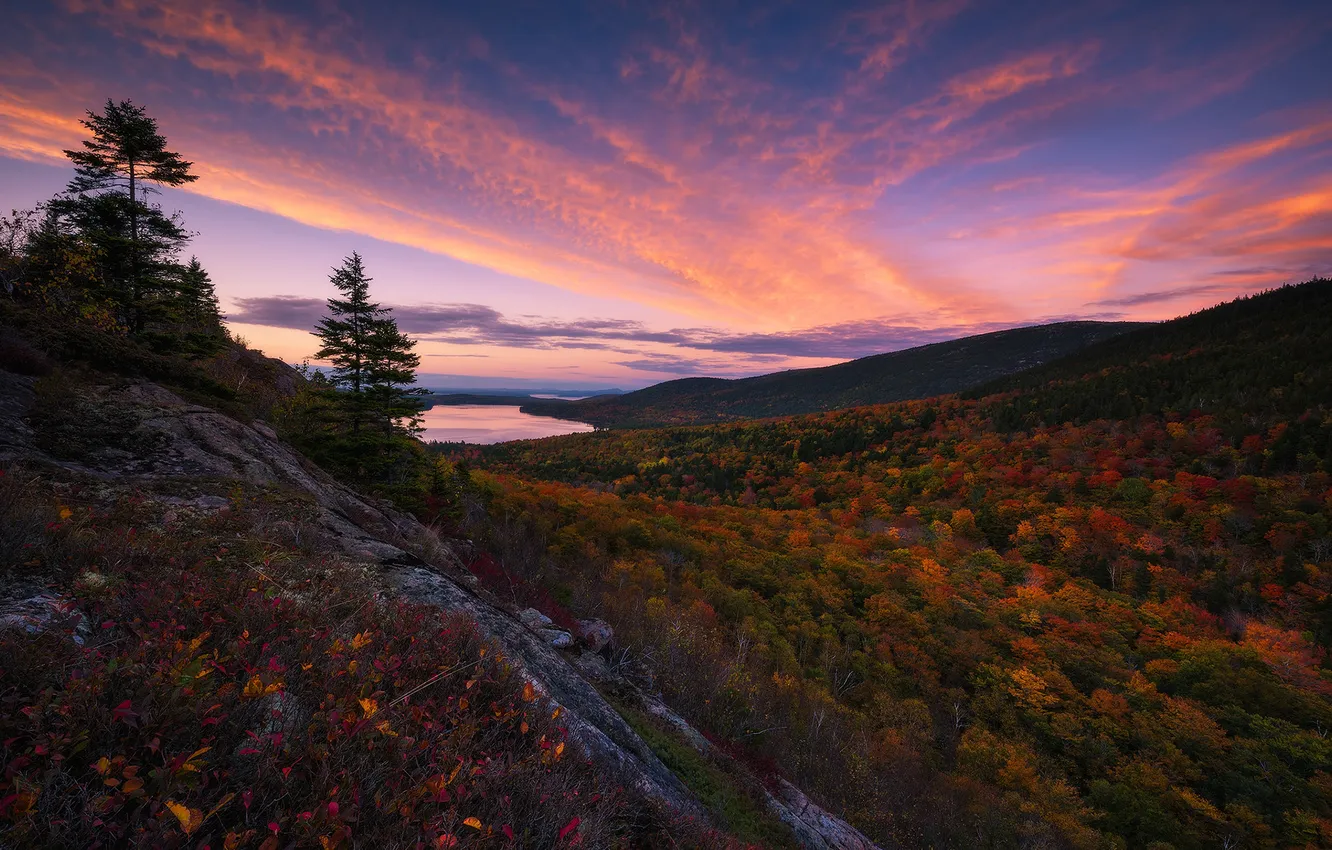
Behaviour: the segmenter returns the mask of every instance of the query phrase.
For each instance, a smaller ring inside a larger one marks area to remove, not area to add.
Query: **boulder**
[[[525,626],[533,630],[539,630],[547,628],[554,628],[553,621],[547,616],[535,608],[528,608],[519,612],[518,616]]]
[[[20,630],[34,635],[54,629],[68,632],[73,641],[82,647],[91,636],[92,630],[87,618],[70,599],[39,588],[14,587],[7,589],[4,598],[0,598],[0,630]]]
[[[586,619],[577,621],[577,635],[584,645],[592,652],[599,652],[612,642],[614,632],[611,626],[603,620],[597,619]]]
[[[558,649],[568,649],[572,647],[574,643],[573,636],[567,631],[557,628],[541,629],[539,635],[552,647]]]
[[[570,649],[574,643],[573,634],[559,627],[545,614],[534,608],[527,608],[519,612],[519,618],[527,628],[537,635],[550,646],[557,649]]]

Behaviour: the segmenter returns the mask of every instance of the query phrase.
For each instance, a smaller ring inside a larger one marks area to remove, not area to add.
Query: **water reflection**
[[[526,414],[516,406],[469,405],[448,406],[440,405],[423,412],[422,423],[425,429],[419,437],[426,441],[465,442],[483,444],[593,431],[592,426],[585,423]]]

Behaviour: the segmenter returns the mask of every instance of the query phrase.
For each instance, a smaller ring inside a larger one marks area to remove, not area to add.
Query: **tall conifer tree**
[[[179,186],[198,180],[190,171],[193,164],[167,148],[154,119],[133,102],[108,100],[102,114],[90,112],[82,123],[92,134],[80,150],[65,150],[66,156],[74,163],[76,172],[63,195],[51,207],[74,227],[98,245],[104,268],[103,279],[125,308],[131,329],[141,332],[157,306],[174,297],[172,283],[175,252],[189,239],[177,216],[168,216],[145,199],[160,186]]]

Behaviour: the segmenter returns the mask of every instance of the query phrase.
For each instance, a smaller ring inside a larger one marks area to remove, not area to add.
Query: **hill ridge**
[[[1019,370],[1037,366],[1113,336],[1143,327],[1144,323],[1079,320],[1006,329],[877,354],[829,366],[789,370],[736,379],[692,377],[673,380],[614,397],[602,396],[570,402],[541,402],[524,404],[521,409],[527,413],[577,419],[602,427],[648,427],[664,425],[701,424],[817,412],[959,392]]]

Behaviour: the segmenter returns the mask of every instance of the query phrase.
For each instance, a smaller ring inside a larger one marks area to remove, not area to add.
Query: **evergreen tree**
[[[186,264],[177,266],[175,287],[177,291],[176,318],[185,341],[197,354],[213,354],[221,345],[225,338],[218,300],[210,276],[195,256]]]
[[[370,406],[391,434],[396,427],[409,434],[419,431],[419,416],[422,406],[417,396],[426,390],[411,387],[415,382],[415,371],[420,363],[420,356],[414,352],[415,341],[401,332],[393,318],[385,316],[374,323],[370,336],[369,378]]]
[[[328,300],[329,315],[321,320],[315,332],[323,344],[315,356],[332,362],[331,380],[334,386],[345,391],[344,404],[353,434],[358,434],[362,423],[371,418],[379,419],[390,436],[396,426],[412,432],[421,404],[413,397],[417,391],[410,389],[420,357],[412,351],[415,343],[400,331],[388,310],[369,299],[369,279],[359,253],[352,253],[329,278],[342,295]]]
[[[196,256],[191,258],[188,263],[178,268],[178,288],[182,318],[188,323],[203,329],[215,328],[220,325],[221,319],[219,304],[211,278]]]
[[[174,297],[174,255],[189,238],[177,216],[168,216],[145,199],[160,185],[179,186],[198,179],[190,170],[192,163],[166,148],[166,139],[158,132],[156,121],[130,101],[108,101],[101,115],[90,111],[82,123],[93,136],[83,142],[83,149],[64,151],[77,170],[64,195],[51,204],[54,212],[98,246],[103,273],[101,279],[121,305],[131,329],[139,333]]]

